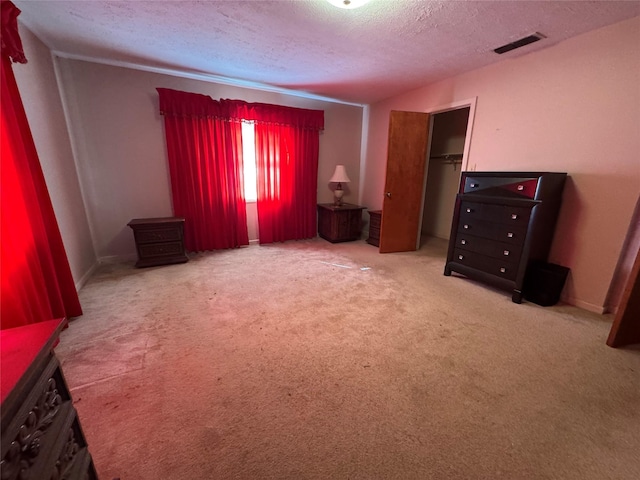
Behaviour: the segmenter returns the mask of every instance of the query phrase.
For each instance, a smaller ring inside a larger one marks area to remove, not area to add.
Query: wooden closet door
[[[612,347],[619,347],[631,344],[640,343],[640,249],[636,256],[629,278],[625,287],[621,301],[606,343]]]
[[[390,115],[387,168],[380,236],[380,253],[412,251],[417,249],[422,208],[424,183],[427,160],[426,156],[429,131],[429,114],[415,112],[391,111]]]

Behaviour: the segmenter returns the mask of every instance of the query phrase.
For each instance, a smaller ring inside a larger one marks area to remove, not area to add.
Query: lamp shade
[[[342,183],[346,183],[350,182],[350,180],[346,172],[344,165],[336,165],[336,167],[332,177],[330,178],[329,182]]]

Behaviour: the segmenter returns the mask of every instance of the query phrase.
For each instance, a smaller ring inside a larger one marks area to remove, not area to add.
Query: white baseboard
[[[98,264],[102,265],[105,264],[109,264],[126,263],[135,262],[137,259],[137,254],[129,254],[125,255],[115,255],[99,257],[98,260]]]
[[[561,299],[564,303],[575,306],[582,309],[595,313],[599,314],[601,315],[605,313],[605,307],[602,305],[597,305],[574,298],[568,297],[562,297]]]
[[[82,289],[89,279],[94,273],[98,267],[99,266],[99,262],[95,262],[75,284],[76,291],[78,292]]]

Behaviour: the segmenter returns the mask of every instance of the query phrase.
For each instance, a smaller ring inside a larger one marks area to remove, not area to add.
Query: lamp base
[[[342,206],[342,198],[344,194],[344,191],[343,191],[340,183],[339,182],[334,192],[334,197],[335,195],[334,201],[334,205],[338,207]]]

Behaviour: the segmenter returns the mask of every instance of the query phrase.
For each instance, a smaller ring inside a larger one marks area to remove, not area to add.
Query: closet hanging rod
[[[430,159],[440,160],[453,161],[462,161],[463,155],[462,153],[454,153],[452,154],[442,154],[430,156]]]

